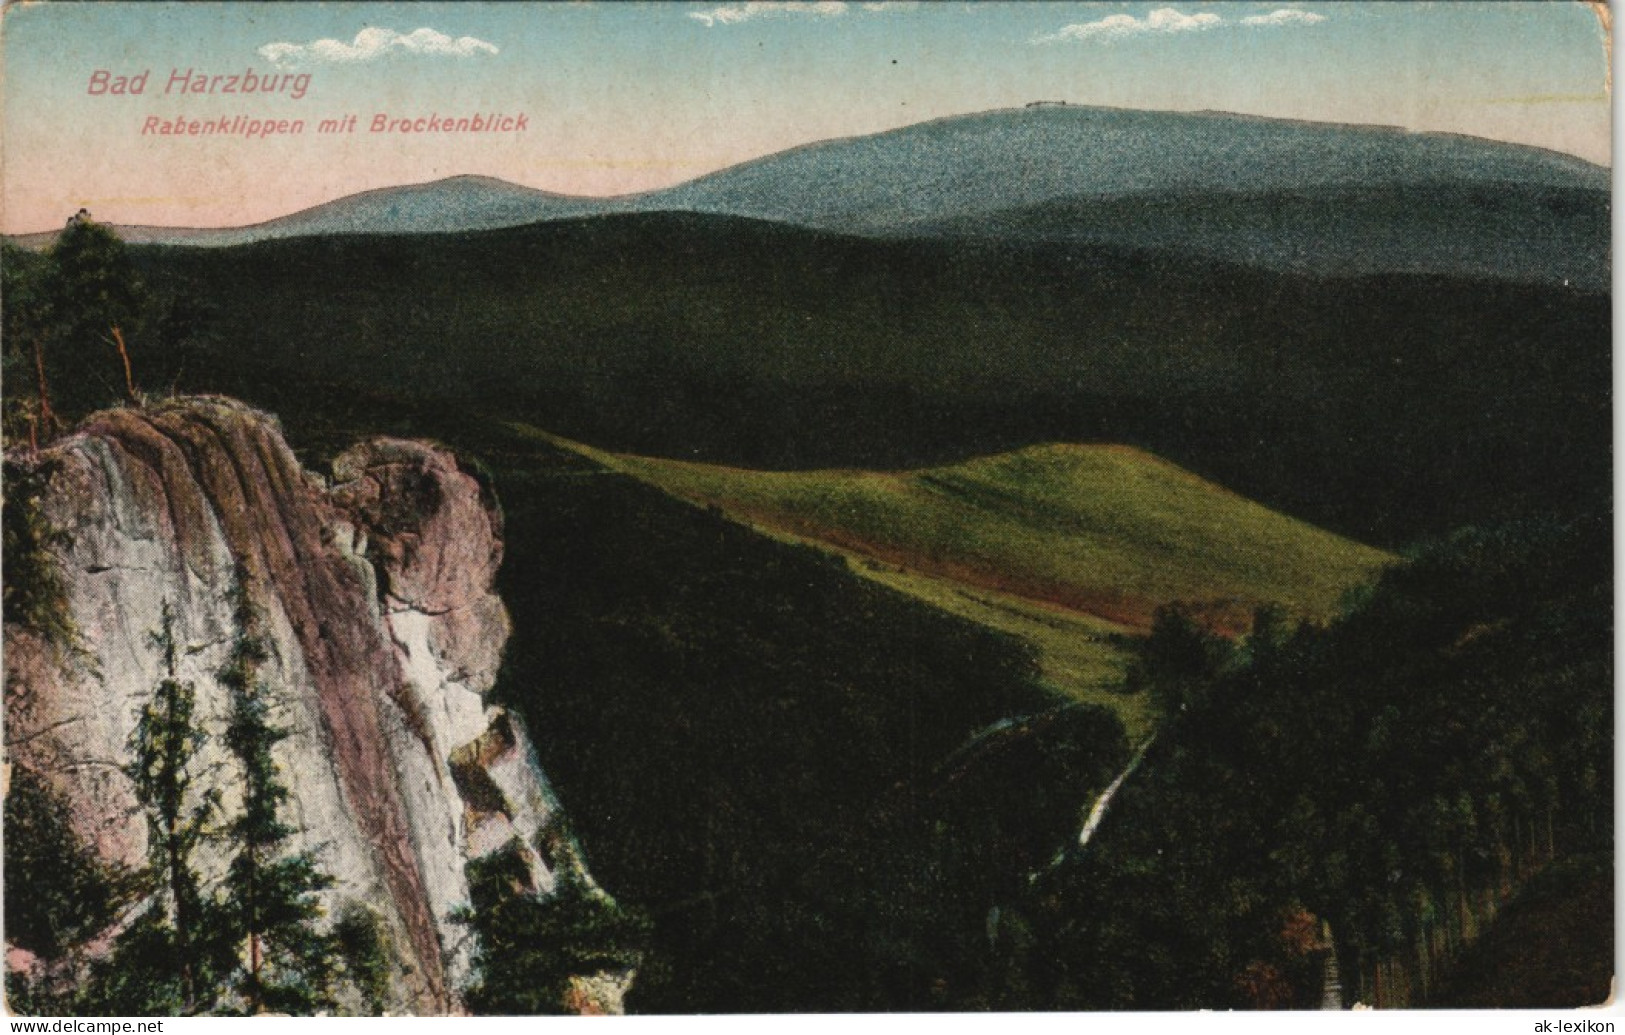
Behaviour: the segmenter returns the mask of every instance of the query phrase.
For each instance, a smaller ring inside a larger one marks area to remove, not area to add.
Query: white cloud
[[[1034,38],[1033,43],[1050,43],[1071,40],[1089,40],[1094,39],[1113,40],[1130,36],[1152,33],[1173,33],[1209,30],[1221,24],[1223,20],[1217,15],[1207,12],[1188,15],[1171,8],[1159,8],[1150,12],[1142,19],[1126,14],[1111,15],[1096,21],[1066,25],[1052,34]]]
[[[1160,8],[1150,12],[1141,19],[1127,14],[1114,14],[1095,21],[1064,26],[1054,33],[1033,38],[1032,43],[1043,44],[1074,40],[1099,40],[1110,41],[1131,36],[1156,33],[1173,33],[1208,30],[1227,24],[1218,15],[1204,12],[1188,15],[1172,8]],[[1247,27],[1263,27],[1306,26],[1326,21],[1326,15],[1297,9],[1282,8],[1266,14],[1249,16],[1232,23]]]
[[[880,12],[896,10],[905,10],[920,7],[919,0],[878,0],[878,2],[866,2],[862,4],[864,10],[872,12]]]
[[[469,36],[454,38],[424,26],[404,35],[388,28],[370,27],[359,31],[352,42],[346,42],[334,39],[319,39],[309,43],[273,42],[258,48],[258,54],[277,65],[287,65],[309,60],[338,63],[351,63],[368,61],[393,53],[470,57],[480,54],[496,54],[500,50],[491,43]]]
[[[723,4],[708,10],[689,12],[689,17],[703,22],[707,27],[736,24],[767,15],[799,14],[826,17],[841,15],[846,11],[847,4],[838,0],[820,0],[816,2],[803,2],[799,0],[751,0],[751,2]]]
[[[1255,15],[1241,19],[1240,24],[1245,26],[1268,27],[1299,25],[1310,25],[1325,21],[1327,16],[1317,13],[1294,9],[1279,9],[1265,15]]]

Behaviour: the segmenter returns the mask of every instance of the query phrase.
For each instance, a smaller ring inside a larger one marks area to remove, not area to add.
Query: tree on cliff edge
[[[108,404],[110,391],[132,402],[140,402],[129,347],[130,331],[139,325],[171,332],[177,329],[175,316],[187,307],[170,298],[167,309],[149,304],[148,294],[120,237],[81,210],[68,223],[52,246],[37,254],[6,244],[0,255],[4,356],[3,381],[5,427],[8,437],[25,435],[34,448],[62,430],[61,409],[71,415]],[[105,371],[110,349],[120,363],[121,390],[96,372]]]
[[[48,253],[48,294],[52,304],[55,323],[69,357],[84,362],[94,351],[112,347],[121,361],[125,393],[130,402],[139,402],[124,330],[141,316],[144,292],[122,240],[110,228],[91,219],[83,209],[70,220]]]

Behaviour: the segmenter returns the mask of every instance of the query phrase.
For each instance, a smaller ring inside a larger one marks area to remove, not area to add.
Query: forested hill
[[[1311,277],[1064,242],[978,243],[858,238],[722,216],[659,214],[595,218],[468,234],[305,238],[224,249],[132,248],[151,289],[197,303],[170,308],[164,330],[133,341],[149,381],[239,392],[276,409],[298,409],[313,388],[443,401],[526,422],[609,450],[764,467],[917,467],[1047,441],[1110,441],[1140,446],[1277,509],[1365,541],[1388,545],[1510,509],[1599,506],[1609,481],[1609,298],[1575,289],[1441,276]]]
[[[1319,923],[1331,924],[1347,1002],[1394,1007],[1431,1005],[1439,982],[1512,894],[1555,862],[1574,856],[1580,872],[1612,872],[1613,821],[1611,586],[1607,522],[1527,523],[1463,530],[1389,571],[1362,605],[1324,631],[1264,622],[1238,651],[1169,616],[1149,640],[1139,676],[1174,714],[1090,850],[1060,875],[1053,893],[1072,905],[1045,917],[1058,965],[1049,975],[1062,1007],[1094,1009],[1302,1005],[1306,989],[1318,994]],[[1613,934],[1560,961],[1551,955],[1552,929],[1537,922],[1521,926],[1536,936],[1513,955],[1548,962],[1551,974],[1521,967],[1521,985],[1500,990],[1503,1005],[1554,1007],[1599,1004],[1610,992]],[[1607,894],[1565,908],[1608,909]]]

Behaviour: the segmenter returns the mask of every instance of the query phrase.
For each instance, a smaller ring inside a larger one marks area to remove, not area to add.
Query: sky
[[[1163,110],[1225,110],[1258,115],[1454,132],[1540,146],[1610,164],[1609,98],[1602,30],[1585,3],[946,3],[324,3],[11,3],[0,16],[0,232],[52,229],[83,206],[108,223],[239,227],[363,190],[474,173],[565,194],[601,196],[652,190],[810,141],[879,132],[932,118],[1047,101]],[[498,132],[373,132],[375,119],[470,119],[477,114],[509,119]],[[354,129],[322,132],[321,123],[354,115]],[[281,89],[243,94],[249,76]],[[182,92],[182,84],[206,83],[212,92]]]

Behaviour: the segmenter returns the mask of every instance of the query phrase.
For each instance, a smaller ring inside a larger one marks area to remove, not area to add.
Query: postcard
[[[1024,1014],[1534,1008],[1549,1030],[1611,1031],[1615,979],[1610,14],[1606,3],[943,3],[702,1],[689,3],[11,3],[3,9],[4,873],[5,1005],[18,1017]]]

